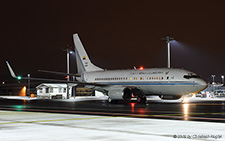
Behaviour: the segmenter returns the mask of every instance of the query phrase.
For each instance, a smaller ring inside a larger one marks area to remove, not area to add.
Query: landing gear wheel
[[[147,100],[148,99],[144,96],[138,96],[137,101],[138,103],[145,104]]]
[[[147,100],[148,99],[144,96],[142,99],[141,103],[146,104]]]
[[[140,103],[142,98],[139,96],[137,98],[137,102]]]

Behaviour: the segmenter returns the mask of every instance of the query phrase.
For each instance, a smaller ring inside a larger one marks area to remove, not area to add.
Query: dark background
[[[0,7],[0,17],[1,21],[0,28],[1,41],[0,62],[0,80],[3,81],[11,80],[5,61],[8,60],[17,74],[25,76],[28,72],[33,76],[44,76],[36,70],[41,69],[66,72],[66,52],[63,52],[61,48],[66,48],[68,44],[73,47],[72,33],[78,33],[93,63],[105,69],[132,69],[134,65],[135,67],[143,66],[146,68],[163,67],[167,67],[167,49],[165,41],[160,40],[163,36],[170,35],[175,38],[177,42],[172,43],[171,52],[172,57],[171,62],[171,66],[175,68],[183,68],[195,72],[203,77],[207,82],[212,81],[212,74],[216,74],[216,81],[221,82],[221,75],[225,74],[224,56],[225,48],[225,0],[219,0],[214,1],[204,0],[169,0],[162,0],[158,1],[152,0],[142,0],[138,1],[126,0],[65,0],[61,1],[57,0],[12,0],[1,2]],[[75,73],[76,71],[74,56],[71,56],[71,72]]]

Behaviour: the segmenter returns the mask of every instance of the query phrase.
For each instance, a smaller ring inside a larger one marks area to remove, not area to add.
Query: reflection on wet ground
[[[208,121],[221,122],[225,122],[225,106],[224,101],[211,102],[195,103],[184,103],[186,104],[178,103],[165,103],[149,102],[146,104],[131,103],[125,102],[121,102],[114,104],[109,103],[105,100],[96,100],[84,99],[80,101],[62,100],[26,100],[4,99],[0,99],[0,110],[5,110],[28,111],[52,112],[57,113],[67,113],[74,114],[72,113],[83,114],[99,115],[122,116],[134,117],[149,118],[172,119],[185,120]]]

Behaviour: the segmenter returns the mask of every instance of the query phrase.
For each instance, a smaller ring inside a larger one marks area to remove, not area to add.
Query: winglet
[[[13,78],[17,78],[17,77],[9,64],[7,60],[6,63],[10,72],[10,73]]]

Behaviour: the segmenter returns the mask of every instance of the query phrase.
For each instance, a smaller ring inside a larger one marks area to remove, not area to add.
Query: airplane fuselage
[[[86,72],[82,73],[82,76],[80,81],[92,83],[104,84],[116,86],[129,87],[135,87],[141,90],[146,95],[183,95],[191,93],[196,93],[200,91],[206,87],[206,82],[199,77],[199,76],[192,72],[186,70],[180,69],[156,68],[153,68],[149,69],[145,69],[141,70],[137,69],[127,70],[114,70],[102,71]]]

